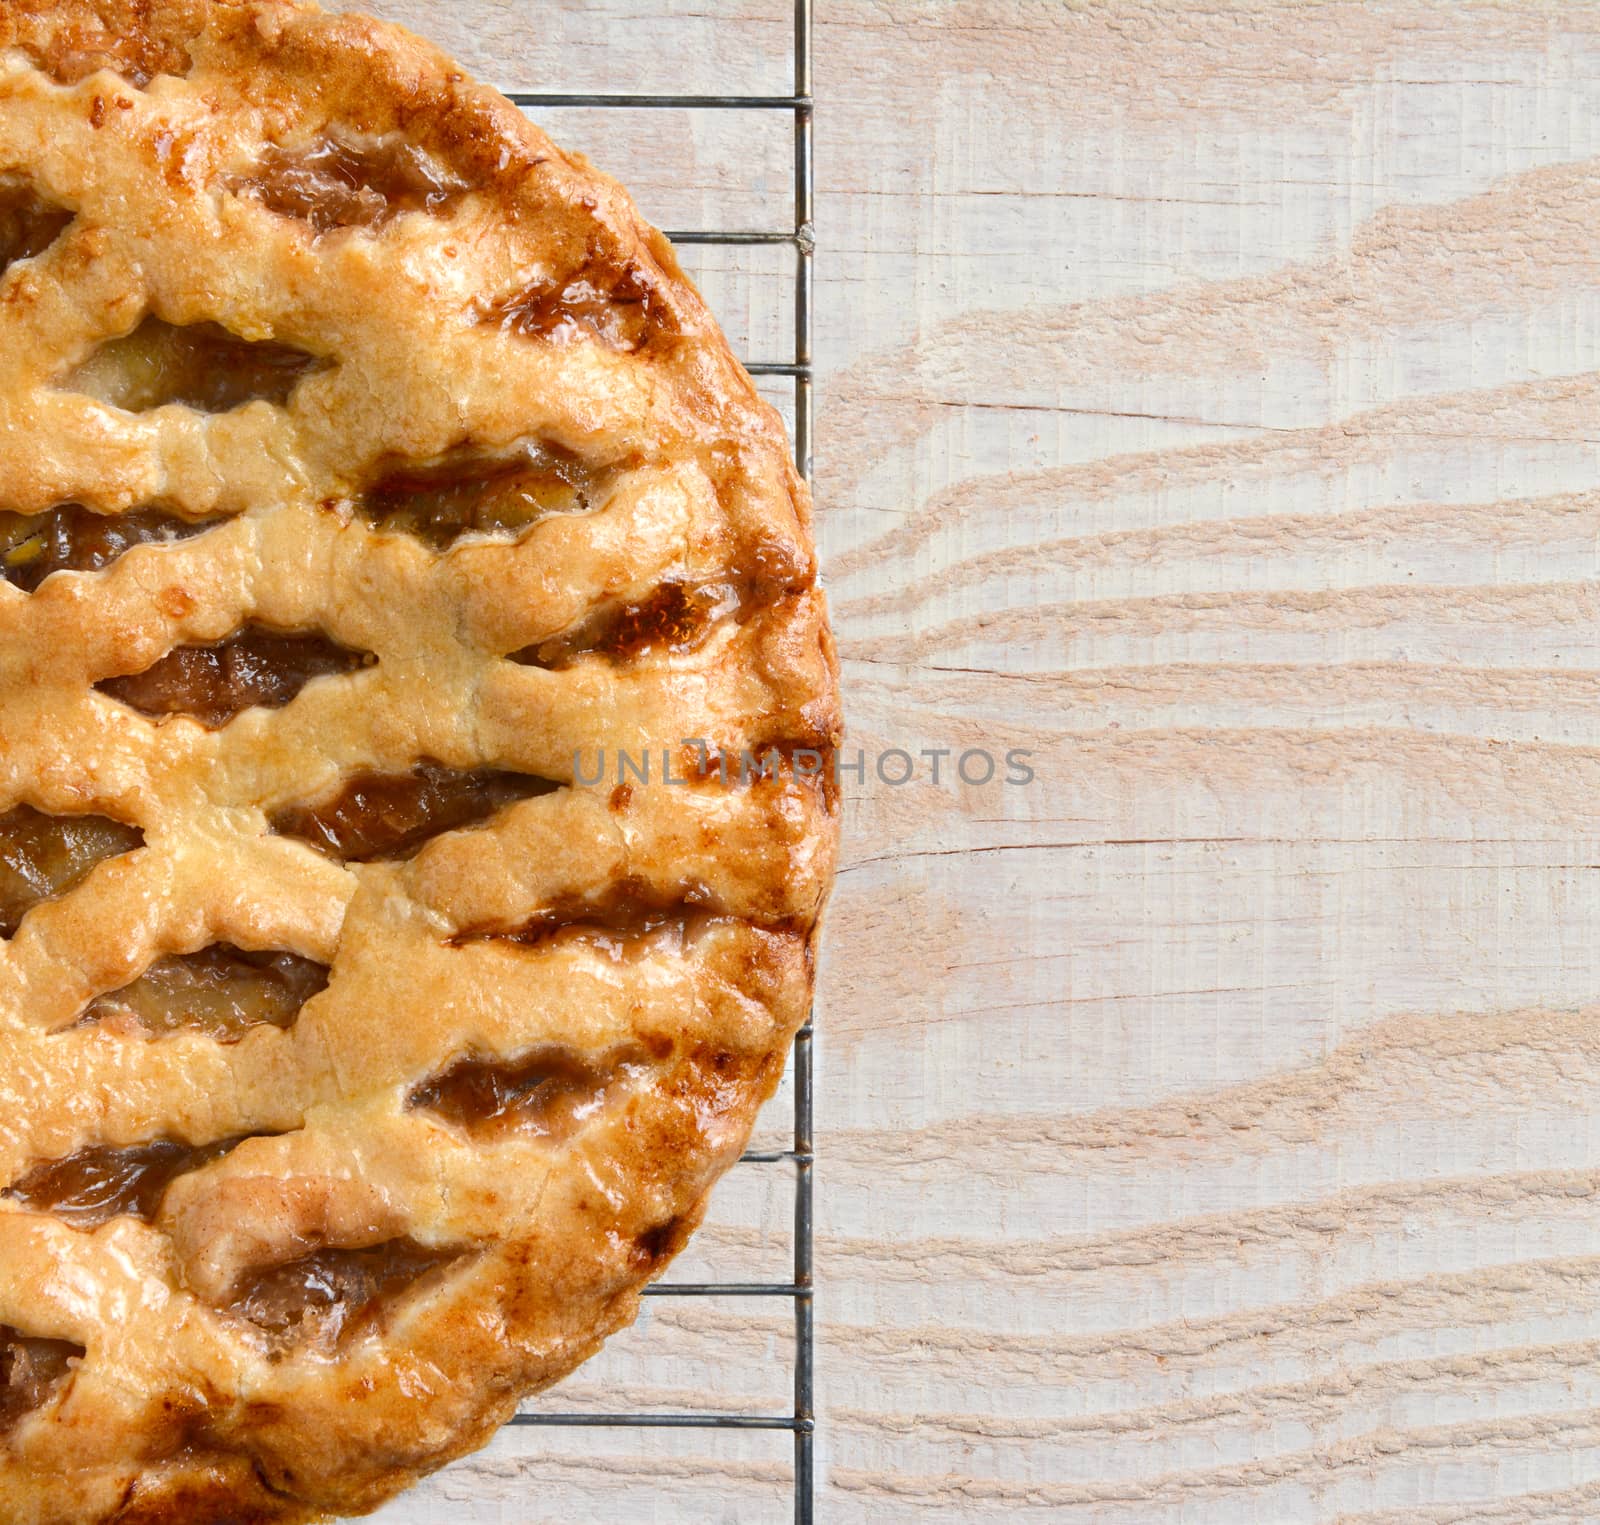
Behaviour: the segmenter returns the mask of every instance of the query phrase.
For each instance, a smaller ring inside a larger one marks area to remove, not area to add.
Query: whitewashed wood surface
[[[1117,1523],[1600,1521],[1600,93],[1600,8],[1585,4],[1063,5],[1054,0],[818,0],[819,522],[846,669],[853,747],[1032,749],[1033,787],[856,787],[820,1002],[820,1520]],[[385,1525],[784,1521],[789,1506],[786,1436],[515,1431],[382,1513]],[[786,91],[790,11],[784,0],[385,0],[377,9],[430,33],[496,84],[550,89]],[[547,124],[626,181],[663,226],[784,226],[790,215],[783,120],[564,112]],[[652,1317],[546,1400],[555,1406],[781,1410],[789,1378],[786,1310],[655,1303]],[[789,1248],[785,1177],[753,1167],[731,1179],[681,1275],[782,1274]],[[747,356],[788,359],[784,255],[694,253],[689,262]]]

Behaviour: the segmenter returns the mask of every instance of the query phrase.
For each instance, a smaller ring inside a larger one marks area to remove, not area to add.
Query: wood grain
[[[1062,5],[1053,0],[827,0],[817,8],[820,528],[847,672],[853,748],[1030,749],[1033,786],[855,786],[821,1005],[821,1520],[1210,1524],[1600,1520],[1600,92],[1600,11],[1581,3]],[[382,1515],[391,1523],[784,1520],[788,1456],[782,1437],[512,1432]],[[784,89],[787,4],[387,0],[379,9],[432,31],[496,83],[546,88]],[[545,1402],[762,1409],[783,1400],[787,1328],[780,1311],[665,1305]],[[555,121],[671,226],[785,222],[784,148],[738,120]],[[783,1261],[788,1201],[771,1179],[727,1188],[694,1272]],[[784,358],[783,267],[720,258],[695,265],[746,354]]]

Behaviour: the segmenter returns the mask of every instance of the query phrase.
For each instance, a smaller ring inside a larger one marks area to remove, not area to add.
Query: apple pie
[[[824,759],[839,739],[835,659],[815,570],[808,498],[783,434],[676,262],[621,189],[424,43],[397,28],[287,0],[0,0],[0,1516],[10,1525],[292,1522],[365,1511],[469,1448],[635,1317],[641,1290],[682,1247],[777,1082],[810,1000],[815,930],[834,867],[838,802]]]

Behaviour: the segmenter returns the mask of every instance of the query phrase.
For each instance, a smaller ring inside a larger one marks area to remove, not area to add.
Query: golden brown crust
[[[781,434],[660,238],[622,192],[429,47],[395,28],[285,0],[0,0],[0,273],[0,809],[122,822],[144,834],[29,910],[0,952],[0,1182],[62,1160],[61,1181],[138,1165],[156,1140],[200,1147],[196,1165],[82,1229],[35,1198],[0,1198],[0,1325],[76,1356],[0,1434],[0,1518],[30,1525],[293,1522],[367,1509],[490,1435],[524,1395],[560,1378],[635,1314],[639,1295],[699,1222],[711,1183],[740,1152],[810,1000],[812,935],[834,870],[835,791],[790,769],[725,784],[691,758],[837,742],[836,661],[815,576],[808,497]],[[341,861],[269,826],[361,776],[402,780],[415,770],[522,775],[535,782],[469,830],[448,830],[388,861]],[[294,954],[331,972],[297,1016],[152,1034],[83,1014],[157,964],[217,946]],[[12,586],[62,504],[206,528]],[[365,498],[404,469],[447,484],[428,513],[456,514],[478,460],[511,499],[430,539],[388,523]],[[180,646],[253,705],[212,725],[130,708],[113,679],[164,683]],[[249,626],[315,635],[362,660],[276,688],[229,668],[228,639]],[[429,1102],[462,1064],[487,1121]],[[564,478],[516,499],[523,460],[555,461]],[[705,590],[700,624],[659,593],[675,585]],[[615,776],[622,751],[658,769],[649,787]],[[217,392],[217,356],[237,367]]]

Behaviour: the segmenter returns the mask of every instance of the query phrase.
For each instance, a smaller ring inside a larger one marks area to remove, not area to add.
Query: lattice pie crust
[[[659,236],[623,193],[425,45],[393,28],[281,0],[0,0],[0,1360],[0,1520],[21,1522],[282,1522],[364,1510],[489,1436],[523,1395],[565,1374],[636,1313],[639,1292],[686,1240],[720,1171],[739,1154],[809,1002],[813,932],[834,866],[833,789],[789,766],[724,781],[698,754],[827,749],[838,740],[835,665],[811,549],[809,504],[781,434]],[[575,758],[667,748],[688,785],[584,783]]]

